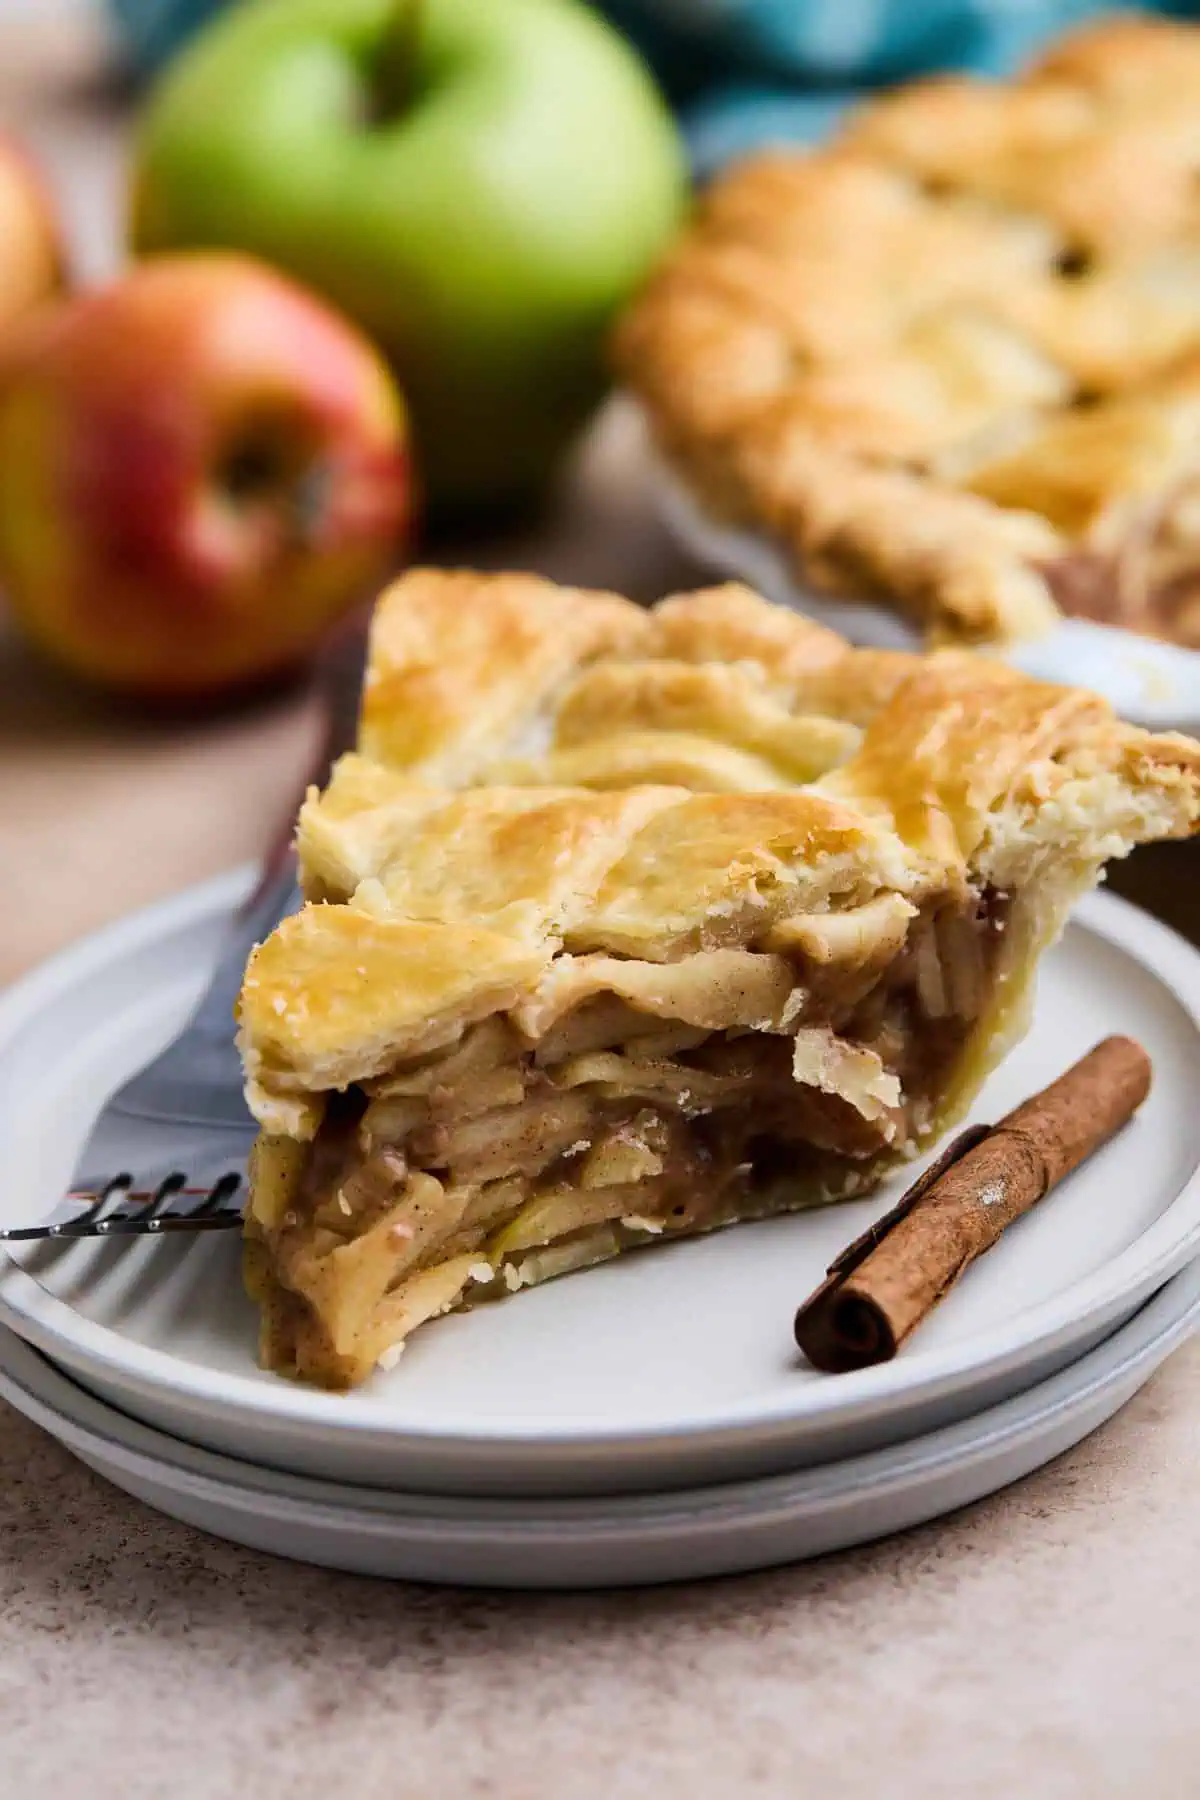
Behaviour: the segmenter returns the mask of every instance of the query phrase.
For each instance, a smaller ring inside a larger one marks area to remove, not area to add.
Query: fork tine
[[[224,1224],[226,1216],[223,1211],[224,1204],[240,1188],[242,1177],[238,1171],[229,1171],[212,1184],[199,1205],[182,1212],[169,1209],[145,1221],[147,1231],[205,1229]],[[187,1177],[181,1177],[179,1186],[172,1189],[172,1194],[190,1192],[183,1184]],[[231,1216],[240,1221],[242,1211],[239,1207]]]
[[[183,1171],[173,1170],[152,1188],[146,1200],[131,1188],[126,1193],[123,1206],[116,1212],[95,1223],[95,1236],[110,1236],[117,1228],[135,1220],[149,1228],[168,1208],[171,1200],[185,1186],[187,1178]]]
[[[90,1206],[73,1221],[74,1223],[91,1222],[99,1219],[105,1207],[114,1196],[131,1188],[133,1180],[132,1174],[126,1171],[114,1176],[101,1188]],[[68,1199],[74,1197],[68,1194]]]
[[[153,1220],[125,1217],[111,1221],[108,1229],[101,1234],[94,1229],[83,1234],[63,1234],[93,1237],[102,1236],[106,1239],[133,1236],[165,1236],[181,1232],[197,1233],[219,1229],[230,1229],[241,1224],[241,1212],[222,1211],[208,1214],[198,1219],[191,1214],[167,1213]]]
[[[230,1168],[213,1182],[189,1186],[187,1174],[177,1168],[134,1192],[134,1177],[125,1171],[103,1183],[98,1192],[85,1194],[77,1190],[66,1196],[66,1204],[76,1204],[85,1199],[91,1203],[67,1218],[28,1227],[0,1227],[0,1242],[63,1241],[230,1229],[241,1224],[242,1207],[232,1203],[243,1183],[243,1171]],[[199,1194],[199,1204],[181,1204]],[[110,1213],[105,1210],[116,1199],[117,1205]]]
[[[74,1215],[72,1222],[77,1222],[85,1218],[99,1218],[107,1204],[116,1196],[128,1193],[132,1186],[134,1178],[130,1172],[124,1170],[92,1188],[72,1188],[64,1196],[64,1203],[80,1206],[84,1209]]]
[[[215,1182],[207,1196],[189,1215],[193,1219],[200,1219],[220,1210],[235,1195],[242,1184],[243,1177],[240,1172],[230,1171]]]
[[[177,1210],[168,1205],[160,1212],[153,1204],[133,1212],[125,1212],[82,1227],[68,1224],[59,1228],[56,1235],[68,1238],[112,1238],[134,1236],[157,1236],[189,1231],[198,1232],[239,1227],[242,1221],[242,1209],[226,1205],[242,1182],[240,1176],[231,1172],[206,1190],[200,1205],[186,1210]],[[190,1195],[197,1190],[172,1186],[171,1197]],[[34,1235],[34,1228],[23,1235]]]
[[[188,1189],[186,1175],[177,1170],[163,1180],[149,1203],[138,1211],[103,1221],[96,1227],[97,1235],[152,1235],[164,1232],[221,1228],[241,1220],[241,1208],[225,1213],[225,1204],[237,1191],[243,1179],[239,1171],[228,1171],[204,1190]],[[171,1207],[170,1202],[178,1196],[189,1195],[202,1190],[203,1197],[198,1205],[182,1211]]]
[[[161,1181],[149,1204],[145,1216],[151,1217],[168,1208],[172,1199],[186,1187],[187,1177],[183,1171],[175,1170]]]
[[[130,1172],[122,1171],[105,1184],[91,1205],[70,1221],[60,1221],[48,1227],[46,1235],[52,1238],[67,1235],[89,1235],[103,1232],[105,1223],[102,1216],[105,1209],[115,1197],[128,1193],[134,1178]]]

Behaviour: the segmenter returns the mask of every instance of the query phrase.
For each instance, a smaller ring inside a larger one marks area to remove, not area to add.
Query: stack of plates
[[[1193,1101],[1200,1062],[1200,957],[1169,932],[1118,900],[1091,899],[1046,964],[1034,1030],[981,1096],[977,1117],[995,1117],[1113,1030],[1138,1036],[1155,1060],[1155,1089],[1136,1120],[978,1264],[893,1364],[841,1377],[820,1376],[802,1364],[791,1342],[791,1316],[836,1251],[896,1194],[645,1253],[438,1324],[415,1338],[398,1367],[349,1397],[307,1391],[256,1370],[253,1313],[239,1290],[236,1245],[227,1236],[38,1248],[0,1267],[0,1394],[117,1485],[189,1523],[255,1547],[352,1570],[427,1580],[514,1586],[572,1586],[672,1580],[762,1566],[866,1540],[935,1516],[1016,1479],[1078,1441],[1128,1400],[1200,1316],[1200,1112]],[[13,1224],[39,1218],[69,1178],[77,1149],[106,1094],[174,1032],[202,983],[223,919],[245,885],[233,876],[143,914],[67,953],[0,1002],[0,1216]],[[114,1148],[134,1168],[145,1151],[134,1138]]]

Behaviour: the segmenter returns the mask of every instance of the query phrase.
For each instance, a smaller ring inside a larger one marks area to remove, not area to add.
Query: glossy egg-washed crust
[[[239,1010],[252,1106],[267,1126],[303,1137],[314,1128],[322,1096],[450,1039],[463,1023],[529,1000],[561,952],[674,961],[697,949],[763,943],[787,916],[989,882],[1010,889],[1053,866],[1084,872],[1143,839],[1189,832],[1200,804],[1200,747],[1178,735],[1154,736],[1120,723],[1097,696],[1043,685],[966,651],[922,656],[852,649],[841,638],[734,585],[671,598],[649,612],[613,595],[560,588],[531,576],[413,571],[385,594],[375,615],[358,753],[343,758],[323,795],[312,790],[299,818],[298,844],[309,903],[251,957]]]
[[[788,549],[802,578],[833,592],[894,603],[942,641],[996,641],[1040,633],[1059,617],[1056,602],[1103,568],[1109,617],[1200,646],[1200,580],[1177,584],[1169,610],[1155,618],[1131,595],[1148,515],[1200,475],[1200,30],[1164,20],[1118,16],[1070,35],[1008,85],[955,76],[905,86],[856,112],[824,149],[760,154],[715,181],[701,197],[695,220],[618,327],[615,361],[644,406],[661,451],[713,515],[768,530]],[[1200,540],[1189,515],[1184,572],[1200,571]]]

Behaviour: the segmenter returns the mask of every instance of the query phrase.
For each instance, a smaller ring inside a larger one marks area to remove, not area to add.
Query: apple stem
[[[414,96],[420,37],[424,21],[424,0],[396,0],[374,75],[374,121],[382,122],[403,113]]]

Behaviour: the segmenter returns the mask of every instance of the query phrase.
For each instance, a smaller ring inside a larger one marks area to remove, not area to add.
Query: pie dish
[[[863,1193],[959,1115],[1022,1027],[1035,961],[1104,862],[1142,840],[1189,833],[1200,814],[1200,745],[1121,724],[1097,696],[1042,684],[963,650],[921,655],[852,649],[837,635],[733,585],[670,598],[648,612],[614,595],[559,588],[532,576],[413,571],[383,595],[373,625],[358,747],[303,806],[296,836],[307,902],[251,956],[238,1008],[249,1100],[262,1128],[253,1161],[245,1259],[268,1367],[335,1388],[360,1382],[427,1318],[650,1243]]]
[[[941,642],[1004,644],[1048,632],[1063,612],[1200,647],[1200,29],[1159,19],[1116,17],[1071,34],[1014,83],[943,77],[902,88],[858,111],[824,149],[758,155],[717,180],[703,196],[694,222],[618,327],[615,359],[669,465],[716,520],[763,529],[785,547],[803,581],[834,594],[889,603]]]

